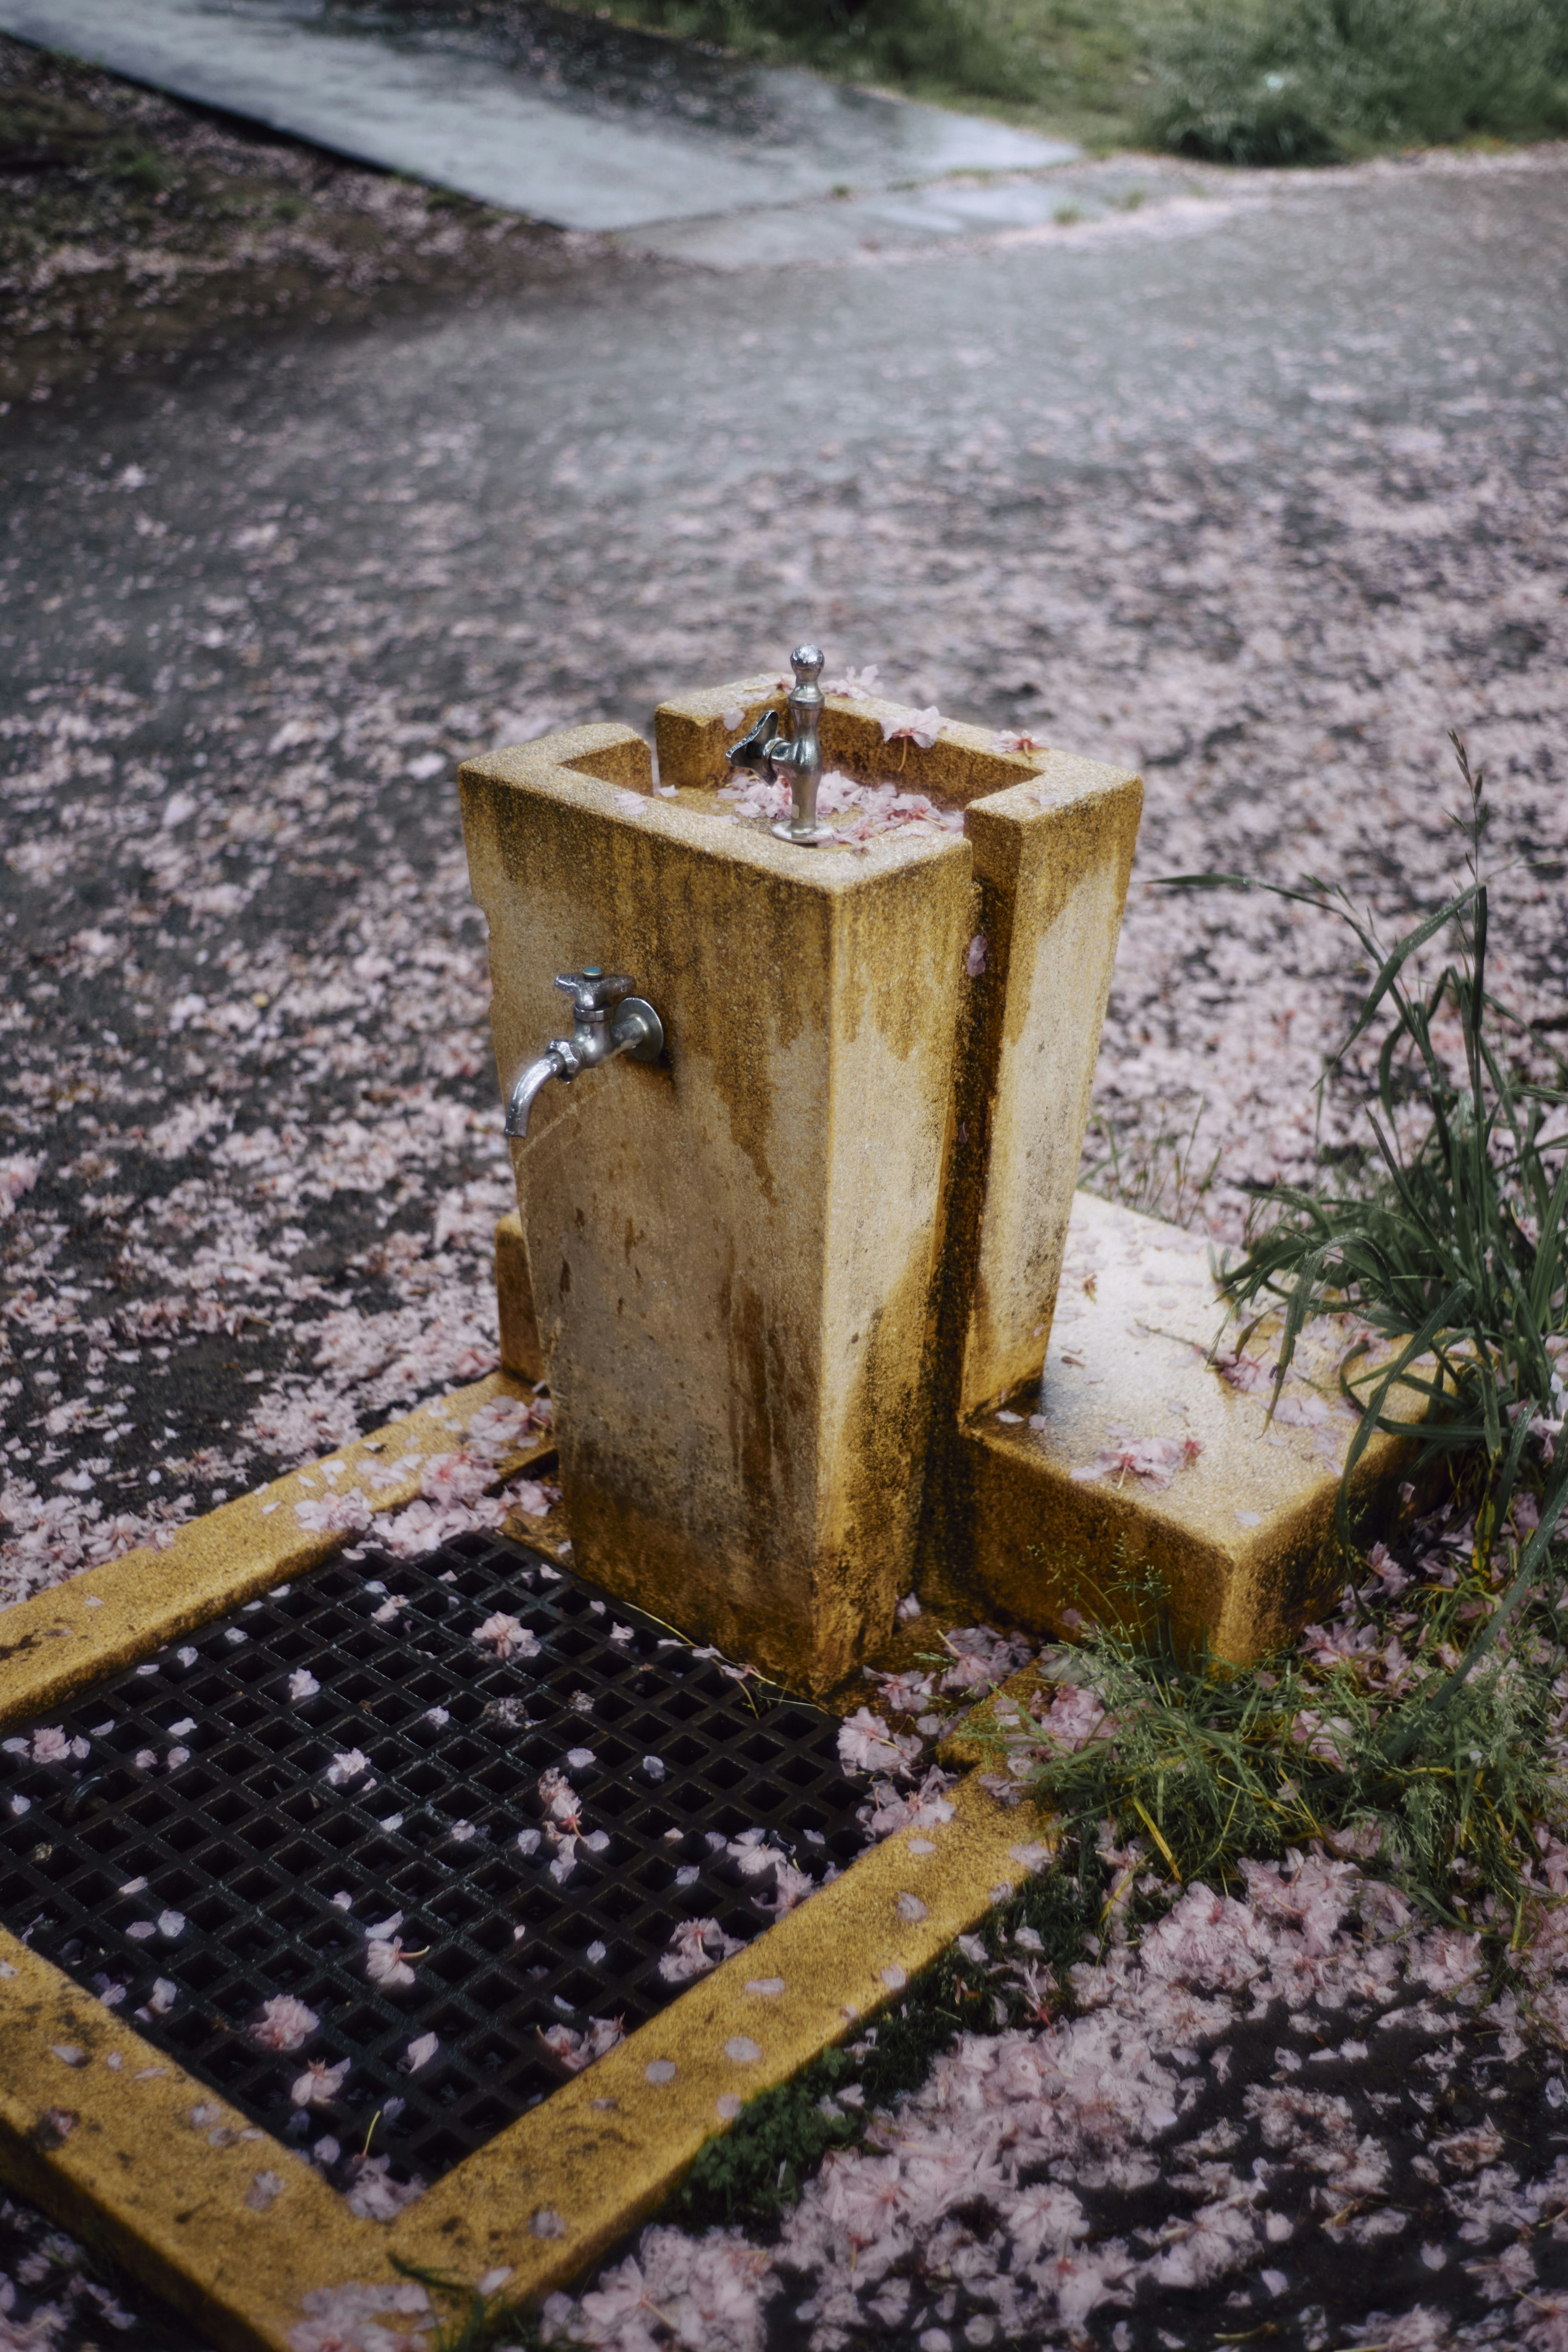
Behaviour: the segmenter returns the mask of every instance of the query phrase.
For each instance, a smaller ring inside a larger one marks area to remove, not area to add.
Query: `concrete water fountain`
[[[1333,1334],[1321,1335],[1321,1388],[1289,1394],[1270,1424],[1252,1359],[1210,1360],[1221,1318],[1204,1246],[1153,1221],[1075,1193],[1096,1057],[1141,811],[1141,781],[1121,769],[818,685],[822,654],[802,646],[788,679],[755,676],[661,705],[650,747],[626,727],[587,727],[469,762],[460,779],[473,890],[490,923],[495,1050],[511,1115],[521,1213],[500,1241],[505,1360],[551,1385],[574,1559],[593,1580],[804,1688],[827,1692],[886,1643],[911,1587],[1047,1632],[1159,1576],[1181,1629],[1237,1657],[1268,1647],[1320,1600],[1350,1414],[1328,1373]],[[605,996],[586,1037],[538,1048],[552,987]],[[609,1056],[625,1023],[627,1066],[579,1087],[549,1084]],[[1360,1492],[1387,1478],[1395,1458],[1386,1444],[1363,1457]],[[637,977],[606,980],[588,960],[605,957]],[[1060,1296],[1070,1227],[1077,1275]]]
[[[1012,1393],[1043,1361],[1142,793],[1134,775],[1059,753],[998,750],[986,731],[942,724],[925,744],[897,732],[910,713],[819,691],[820,655],[801,649],[787,737],[775,732],[779,677],[749,678],[660,707],[658,786],[648,746],[628,728],[586,728],[468,763],[460,781],[473,888],[490,922],[495,1046],[509,1097],[533,1103],[517,1158],[522,1241],[577,1564],[598,1582],[801,1685],[829,1689],[889,1634],[916,1571],[937,1419]],[[558,973],[611,958],[633,974],[663,1024],[663,1054],[568,1087],[534,1080],[543,1013]],[[873,834],[818,815],[820,776],[872,785],[897,763],[903,793],[931,796],[931,814]],[[734,806],[736,770],[788,780],[788,817]]]

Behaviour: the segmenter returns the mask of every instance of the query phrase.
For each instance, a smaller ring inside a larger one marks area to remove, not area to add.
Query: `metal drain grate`
[[[658,1972],[678,1923],[706,1917],[743,1941],[768,1924],[755,1899],[773,1881],[752,1859],[760,1842],[817,1878],[863,1848],[857,1791],[839,1772],[835,1720],[805,1702],[750,1695],[719,1666],[518,1548],[468,1536],[422,1559],[330,1566],[101,1683],[45,1731],[16,1729],[0,1755],[0,1919],[267,2128],[358,2149],[379,2112],[374,2145],[398,2172],[436,2178],[563,2080],[540,2031],[611,2015],[633,2030],[684,1989]],[[563,1882],[555,1875],[538,1780],[558,1768],[581,1795],[584,1847]],[[409,1989],[370,1982],[364,1929],[398,1909],[416,1976]],[[250,2029],[277,1995],[305,2002],[321,2024],[295,2054],[261,2048]],[[289,2087],[310,2060],[350,2065],[333,2105],[293,2110]],[[516,1619],[538,1653],[500,1658],[472,1637],[492,1612]],[[369,1769],[339,1787],[326,1778],[337,1756],[359,1750]],[[436,2056],[408,2072],[409,2043],[433,2033]],[[290,1699],[290,1679],[305,1672],[321,1685],[315,1696]],[[86,1751],[49,1761],[59,1734]]]

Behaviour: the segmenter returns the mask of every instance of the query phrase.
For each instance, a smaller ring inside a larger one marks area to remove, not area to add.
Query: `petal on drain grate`
[[[19,1727],[0,1755],[0,1918],[247,2116],[304,2148],[356,2210],[383,2217],[668,2003],[867,1841],[857,1814],[867,1794],[843,1779],[834,1718],[794,1697],[770,1703],[653,1623],[509,1543],[467,1536],[417,1561],[340,1561],[99,1685],[51,1724]]]

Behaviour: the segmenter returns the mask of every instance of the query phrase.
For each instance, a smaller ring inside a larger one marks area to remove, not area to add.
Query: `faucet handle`
[[[726,763],[732,769],[742,769],[763,777],[772,774],[767,759],[767,749],[778,737],[778,710],[772,708],[763,713],[749,730],[726,750]]]
[[[600,967],[585,967],[581,971],[555,975],[554,985],[572,996],[574,1014],[581,1019],[601,1015],[635,992],[636,981],[625,975],[607,973]]]

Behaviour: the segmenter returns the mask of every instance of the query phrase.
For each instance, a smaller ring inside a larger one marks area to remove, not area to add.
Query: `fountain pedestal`
[[[657,715],[660,790],[644,741],[622,727],[584,728],[466,764],[460,782],[473,890],[489,920],[495,1044],[504,1088],[540,1049],[556,974],[595,961],[630,973],[663,1019],[668,1049],[656,1067],[618,1064],[540,1093],[516,1155],[521,1239],[542,1370],[551,1382],[575,1563],[591,1579],[802,1687],[830,1688],[886,1637],[914,1576],[933,1435],[1040,1373],[1142,794],[1135,776],[1056,752],[1001,753],[983,730],[947,725],[929,749],[882,740],[893,706],[827,698],[820,733],[828,767],[874,780],[904,757],[900,782],[963,807],[963,832],[883,835],[859,851],[801,847],[738,817],[720,797],[727,742],[780,697],[772,675],[664,705]]]

